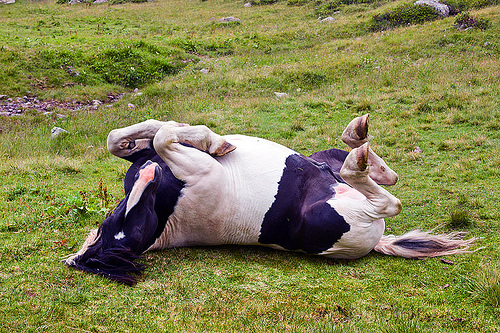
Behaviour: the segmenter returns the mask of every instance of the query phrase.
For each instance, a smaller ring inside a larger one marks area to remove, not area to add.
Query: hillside
[[[12,4],[0,4],[0,255],[0,327],[11,332],[221,331],[362,332],[499,332],[500,303],[500,208],[500,4],[494,0],[454,0],[448,3],[461,13],[445,18],[405,1],[340,0],[324,1],[293,0],[244,2],[225,0],[159,0],[137,3],[74,4],[19,0]],[[331,147],[346,149],[339,136],[351,118],[370,112],[373,149],[399,174],[399,183],[388,190],[403,201],[403,213],[386,221],[386,233],[401,234],[413,229],[467,232],[466,237],[477,237],[476,252],[439,259],[409,260],[373,254],[356,261],[339,261],[251,247],[182,248],[144,255],[147,268],[137,287],[130,288],[64,267],[59,260],[79,249],[90,229],[96,227],[123,196],[123,179],[129,163],[110,156],[105,147],[108,131],[151,118],[206,125],[219,134],[239,133],[267,138],[307,155]],[[70,133],[51,140],[50,130],[57,125]],[[230,16],[240,21],[219,22]]]

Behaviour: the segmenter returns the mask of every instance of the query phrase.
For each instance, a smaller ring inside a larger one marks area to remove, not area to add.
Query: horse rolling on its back
[[[135,275],[143,268],[133,261],[145,251],[184,246],[233,244],[269,246],[278,249],[297,251],[334,258],[351,259],[359,258],[374,250],[382,253],[410,258],[430,257],[465,252],[474,239],[462,240],[458,234],[434,235],[416,230],[401,236],[383,235],[385,227],[384,218],[398,215],[402,207],[400,201],[381,186],[395,184],[398,176],[370,148],[368,142],[368,115],[353,119],[342,134],[343,141],[352,149],[350,153],[336,149],[318,152],[306,157],[288,148],[264,139],[239,135],[219,136],[204,126],[191,126],[179,123],[150,120],[110,132],[108,139],[108,150],[113,154],[133,162],[125,177],[125,197],[98,230],[92,230],[79,252],[65,260],[67,265],[104,276],[129,285],[136,283]]]

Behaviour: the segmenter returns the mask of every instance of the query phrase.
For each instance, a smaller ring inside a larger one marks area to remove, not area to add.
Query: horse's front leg
[[[369,157],[370,149],[367,142],[360,147],[353,149],[349,154],[344,162],[341,172],[341,177],[351,186],[366,197],[366,201],[362,213],[370,219],[375,220],[390,217],[399,214],[402,208],[400,200],[395,197],[379,185],[372,179],[369,164]]]

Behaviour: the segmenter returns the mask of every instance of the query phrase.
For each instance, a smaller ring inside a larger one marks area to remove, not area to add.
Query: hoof
[[[222,156],[236,149],[236,146],[235,146],[224,140],[222,144],[212,153],[209,154],[216,157]]]
[[[369,114],[366,114],[366,115],[356,118],[356,123],[355,132],[358,139],[359,140],[365,140],[368,136],[368,126],[369,128],[368,122]]]
[[[356,149],[356,163],[360,171],[365,171],[368,165],[369,146],[367,142],[360,147]]]
[[[369,138],[368,133],[369,124],[368,126],[369,113],[360,117],[353,119],[349,124],[344,131],[342,135],[342,139],[349,147],[354,148],[360,147],[362,145],[367,142]]]

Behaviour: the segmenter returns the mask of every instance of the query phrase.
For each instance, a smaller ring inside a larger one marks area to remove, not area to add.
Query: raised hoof
[[[354,148],[360,147],[362,145],[367,142],[369,138],[368,133],[369,123],[368,125],[369,113],[360,117],[354,118],[349,124],[344,131],[342,135],[342,139],[349,147]]]
[[[356,149],[356,163],[360,171],[365,171],[368,165],[369,143],[365,143],[360,147]]]
[[[222,156],[236,149],[236,146],[235,146],[228,142],[224,140],[222,144],[212,153],[210,155],[217,157]]]

